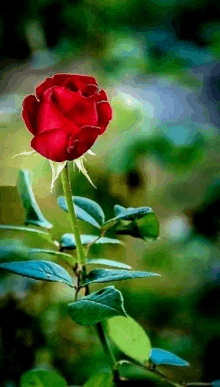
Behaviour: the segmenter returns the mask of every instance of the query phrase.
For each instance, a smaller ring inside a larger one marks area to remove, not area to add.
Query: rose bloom
[[[96,79],[90,76],[74,74],[57,74],[50,78],[46,78],[36,89],[36,96],[30,95],[24,99],[22,115],[28,129],[34,136],[31,142],[32,148],[45,157],[53,161],[60,162],[67,160],[73,160],[78,158],[91,148],[99,135],[103,134],[109,122],[112,118],[112,110],[104,90],[98,90]]]

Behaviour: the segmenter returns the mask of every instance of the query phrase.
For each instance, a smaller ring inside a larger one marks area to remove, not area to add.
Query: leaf
[[[99,236],[83,234],[81,236],[82,245],[86,245],[91,243],[94,242],[94,244],[124,244],[120,240],[104,237],[99,238]],[[60,243],[62,248],[65,249],[74,249],[76,248],[76,244],[74,235],[66,233],[61,238]],[[94,241],[97,239],[97,240],[95,243]]]
[[[0,263],[0,269],[3,269],[13,273],[32,278],[40,280],[56,282],[61,282],[73,287],[73,283],[72,279],[66,270],[61,266],[55,263],[48,261],[41,261],[34,260],[30,261],[10,262]]]
[[[128,235],[146,240],[151,239],[156,239],[159,235],[159,225],[153,210],[149,207],[129,208],[125,208],[121,206],[117,205],[114,208],[116,217],[107,221],[103,228],[105,231],[114,226],[115,226],[115,230],[117,234],[124,235]]]
[[[126,264],[119,262],[111,260],[105,259],[101,259],[102,258],[98,259],[87,259],[87,264],[90,265],[103,265],[115,267],[123,269],[128,269],[128,270],[132,269],[132,267]]]
[[[149,339],[143,328],[133,319],[129,316],[125,317],[120,316],[111,318],[107,323],[109,335],[114,342],[120,349],[123,352],[127,355],[140,362],[144,364],[149,358],[151,349],[151,344]]]
[[[97,228],[100,229],[103,224],[104,224],[105,218],[102,208],[95,202],[89,199],[83,197],[79,197],[75,196],[77,197],[72,197],[77,218],[81,220],[83,220]],[[64,196],[62,196],[58,198],[58,204],[64,211],[68,212],[68,210],[66,200]]]
[[[113,375],[111,371],[111,370],[106,369],[99,372],[94,375],[85,383],[83,387],[114,387],[115,385],[113,381]]]
[[[87,274],[86,278],[82,284],[83,286],[87,285],[91,283],[101,283],[115,281],[125,280],[138,278],[142,278],[160,276],[160,275],[155,273],[147,272],[124,270],[99,269],[95,269]]]
[[[22,375],[20,382],[19,387],[67,387],[67,384],[65,380],[56,373],[52,371],[44,370],[30,370],[32,371],[28,371]]]
[[[0,224],[0,230],[11,231],[21,231],[30,233],[37,234],[45,239],[51,241],[49,242],[53,242],[49,233],[46,232],[41,230],[30,228],[22,226],[18,226],[2,224],[1,226]]]
[[[220,380],[215,380],[217,381],[214,381],[210,383],[212,386],[213,387],[220,387]]]
[[[29,171],[24,169],[19,171],[19,174],[17,184],[18,189],[24,210],[25,216],[25,223],[26,225],[31,224],[35,225],[49,229],[53,227],[52,224],[47,221],[43,215],[36,201],[31,185],[31,175]]]
[[[29,250],[29,254],[37,254],[35,255],[41,254],[39,255],[43,254],[54,255],[62,259],[70,264],[71,266],[75,264],[76,262],[76,260],[72,255],[57,251],[50,250],[46,249],[42,249],[34,248]]]
[[[162,365],[181,366],[189,366],[190,364],[186,361],[177,356],[172,353],[168,351],[156,348],[153,348],[150,357],[150,359],[154,364],[158,365]]]
[[[126,208],[119,205],[115,205],[114,208],[115,213],[116,217],[115,219],[131,221],[144,217],[145,215],[153,212],[151,208],[150,207],[146,207],[132,208],[133,207]]]
[[[92,325],[107,319],[114,316],[122,315],[126,315],[124,308],[123,302],[123,298],[121,292],[117,290],[114,286],[110,286],[89,295],[68,305],[68,312],[72,320],[77,323],[83,325]]]
[[[140,380],[145,380],[149,382],[149,385],[165,387],[169,387],[174,386],[174,384],[152,372],[145,368],[138,365],[125,360],[121,360],[118,365],[119,373],[120,377],[127,380],[139,381]]]

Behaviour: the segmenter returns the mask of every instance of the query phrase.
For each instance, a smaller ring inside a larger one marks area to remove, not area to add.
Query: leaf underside
[[[82,245],[86,245],[94,242],[94,244],[124,244],[120,240],[104,237],[99,238],[99,236],[83,234],[81,236]],[[61,237],[60,244],[63,249],[68,249],[73,250],[71,249],[76,249],[76,243],[75,238],[73,234],[66,233]]]
[[[85,280],[81,285],[85,286],[92,283],[101,283],[114,281],[118,281],[132,279],[143,278],[159,276],[159,274],[148,272],[135,271],[125,270],[121,270],[101,269],[96,269],[88,273]]]
[[[176,355],[168,351],[157,348],[153,348],[151,353],[150,358],[153,363],[157,365],[162,365],[181,366],[189,366],[189,363]]]

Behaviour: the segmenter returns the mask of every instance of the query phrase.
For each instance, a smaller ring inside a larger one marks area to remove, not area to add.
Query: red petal
[[[54,92],[54,88],[51,88],[44,93],[43,99],[41,103],[40,102],[40,107],[38,115],[37,126],[37,133],[48,131],[55,129],[61,129],[67,133],[76,134],[79,132],[79,128],[74,124],[76,123],[66,117],[57,104],[55,95],[55,101],[53,98]],[[75,93],[70,92],[70,93],[75,95]],[[63,87],[62,89],[66,90]]]
[[[97,92],[98,91],[98,87],[95,85],[89,84],[85,86],[83,92],[83,96],[88,97],[94,96]]]
[[[97,103],[97,111],[99,119],[98,125],[101,127],[102,131],[101,133],[103,133],[105,130],[109,122],[112,118],[112,110],[110,104],[107,102],[103,102],[105,101]]]
[[[96,140],[99,134],[100,136],[101,132],[101,131],[99,127],[89,126],[84,126],[80,131],[76,140],[75,145],[71,150],[68,157],[68,160],[72,160],[78,158],[90,149]]]
[[[22,107],[23,105],[22,115],[26,125],[29,131],[33,134],[37,133],[36,132],[36,124],[39,108],[40,103],[39,103],[34,95],[29,95],[24,99],[23,103]]]
[[[63,131],[58,129],[53,129],[53,130],[37,134],[33,139],[31,143],[31,146],[39,153],[46,158],[57,162],[61,162],[67,160],[68,135]]]
[[[39,85],[36,89],[36,95],[38,99],[42,99],[42,97],[44,93],[47,89],[51,88],[53,84],[53,79],[51,78],[46,78],[46,80]]]
[[[96,102],[107,101],[107,96],[104,90],[100,90],[96,95],[95,98]]]
[[[63,87],[53,87],[54,102],[56,103],[57,107],[68,119],[72,121],[75,125],[80,127],[88,125],[96,126],[98,122],[98,118],[95,103],[92,99],[86,98]]]
[[[72,77],[79,77],[79,78],[85,85],[90,84],[98,85],[97,84],[97,82],[95,78],[90,76],[78,75],[78,74],[76,75],[72,75]]]

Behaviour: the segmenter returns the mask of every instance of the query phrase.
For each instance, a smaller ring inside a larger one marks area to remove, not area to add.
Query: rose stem
[[[83,265],[82,272],[84,278],[86,274],[86,258],[81,240],[80,235],[77,219],[72,198],[72,192],[70,183],[68,165],[68,161],[61,173],[61,177],[64,194],[67,204],[68,211],[70,218],[71,222],[71,226],[74,234],[76,243],[77,261],[78,264]],[[113,355],[108,343],[102,324],[100,322],[96,324],[97,331],[104,350],[109,359],[114,366],[116,362]],[[86,286],[86,295],[89,295],[89,288],[90,287]]]
[[[76,216],[73,202],[72,197],[72,193],[70,184],[68,166],[68,161],[61,173],[61,177],[64,194],[64,195],[66,199],[68,211],[71,223],[71,227],[73,231],[75,237],[76,245],[77,259],[77,263],[81,265],[85,265],[86,263],[86,259],[82,243],[80,237],[80,233]]]

